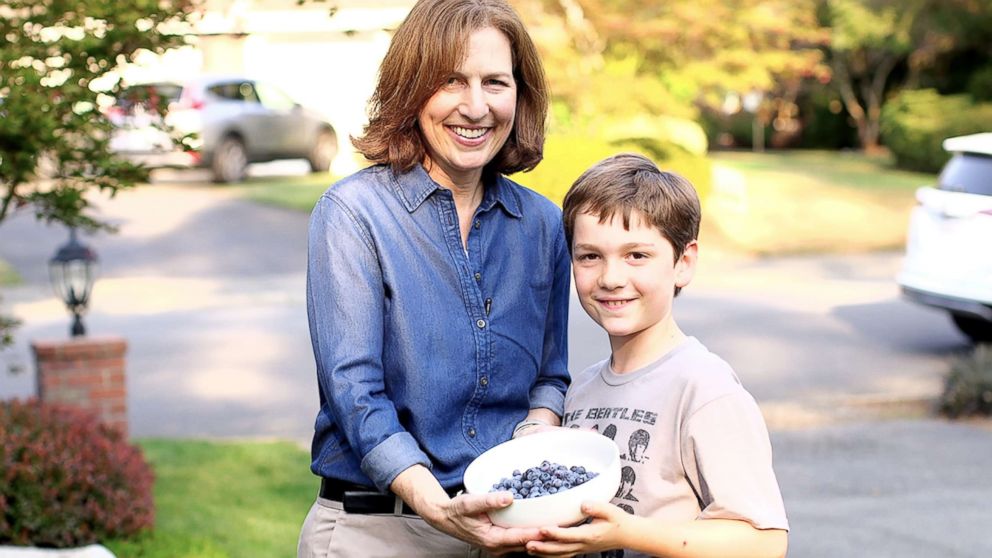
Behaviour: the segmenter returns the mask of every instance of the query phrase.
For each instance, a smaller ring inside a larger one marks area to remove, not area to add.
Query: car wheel
[[[334,133],[328,130],[323,130],[318,135],[311,150],[308,160],[311,168],[311,172],[327,172],[330,168],[331,163],[337,152],[338,147],[336,137]]]
[[[248,161],[247,154],[243,142],[236,137],[230,136],[223,139],[213,154],[211,167],[215,183],[225,183],[240,182],[245,179]]]
[[[987,342],[992,342],[992,321],[956,314],[952,314],[952,319],[959,330],[970,338],[976,343]]]

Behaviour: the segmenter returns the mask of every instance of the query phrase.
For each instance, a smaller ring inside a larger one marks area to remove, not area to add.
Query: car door
[[[245,147],[251,160],[263,158],[273,149],[274,144],[268,132],[271,125],[269,113],[261,104],[251,81],[238,79],[214,82],[205,89],[211,98],[206,125],[210,128],[207,135],[218,143],[228,134],[235,133],[243,139]]]
[[[272,143],[273,156],[284,157],[301,157],[307,154],[313,131],[308,129],[308,119],[304,110],[296,102],[277,86],[271,82],[255,81],[254,86],[260,102],[267,114]]]

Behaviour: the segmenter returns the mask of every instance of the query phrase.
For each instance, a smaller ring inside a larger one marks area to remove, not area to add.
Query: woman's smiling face
[[[449,188],[454,185],[473,186],[480,181],[483,167],[491,161],[504,145],[511,132],[515,119],[517,91],[513,73],[513,58],[509,40],[503,33],[492,27],[485,27],[475,31],[470,35],[466,59],[448,78],[445,84],[432,95],[418,115],[418,123],[426,145],[425,166],[433,179],[441,185]]]

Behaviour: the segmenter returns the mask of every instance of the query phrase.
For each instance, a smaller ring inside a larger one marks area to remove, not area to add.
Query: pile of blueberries
[[[582,484],[596,477],[599,473],[588,471],[583,466],[573,466],[569,467],[545,460],[538,466],[529,468],[522,472],[518,469],[513,471],[512,476],[494,484],[490,492],[508,491],[513,494],[514,499],[523,499],[539,497],[557,493]]]

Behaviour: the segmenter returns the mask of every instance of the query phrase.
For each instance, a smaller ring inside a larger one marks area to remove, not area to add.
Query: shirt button
[[[481,281],[482,275],[481,277],[481,273],[477,272],[474,275],[474,277],[477,282],[480,281]]]
[[[478,319],[480,320],[477,320],[476,324],[478,328],[482,329],[486,327],[486,321],[482,319]]]
[[[487,386],[489,382],[487,376],[482,376],[479,381],[481,386]]]
[[[480,220],[476,220],[474,223],[474,228],[476,229],[480,229],[481,225],[481,224]]]
[[[470,437],[474,438],[476,435],[476,430],[473,428],[469,428],[467,434],[468,432],[469,437]]]

